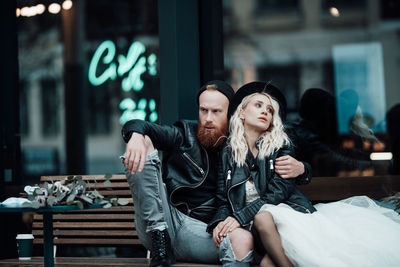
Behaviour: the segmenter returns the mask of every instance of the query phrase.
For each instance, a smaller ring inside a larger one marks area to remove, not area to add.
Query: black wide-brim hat
[[[264,92],[268,94],[273,98],[279,103],[279,114],[283,122],[286,120],[286,113],[287,105],[286,98],[278,88],[269,82],[254,81],[246,84],[239,88],[236,92],[233,98],[230,102],[228,113],[228,117],[230,118],[236,110],[239,105],[245,97],[254,93],[259,93]]]

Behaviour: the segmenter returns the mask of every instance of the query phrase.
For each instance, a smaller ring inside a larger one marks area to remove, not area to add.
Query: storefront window
[[[124,152],[125,147],[120,132],[122,126],[128,119],[137,118],[158,123],[158,112],[160,97],[159,86],[158,23],[157,0],[134,1],[126,0],[107,1],[103,0],[69,1],[38,1],[18,0],[16,10],[18,29],[20,80],[23,81],[21,96],[21,149],[25,159],[29,158],[30,168],[26,168],[25,175],[41,174],[61,174],[66,172],[66,141],[67,136],[65,115],[69,112],[73,112],[74,107],[66,106],[67,86],[75,89],[79,93],[71,96],[84,99],[82,116],[85,116],[86,138],[86,173],[94,174],[115,173],[124,171],[118,157]],[[47,151],[51,151],[46,158],[41,156]],[[72,28],[78,22],[81,27]],[[82,102],[74,99],[77,105]],[[57,162],[57,166],[48,166]],[[49,173],[53,169],[58,173]],[[33,168],[35,172],[29,173]]]
[[[279,87],[286,97],[287,103],[287,127],[296,129],[298,157],[311,163],[314,171],[314,176],[353,176],[393,174],[398,153],[393,134],[388,133],[389,126],[385,116],[400,100],[400,93],[398,89],[400,68],[400,41],[398,34],[400,28],[399,9],[395,9],[397,1],[306,1],[246,1],[224,0],[224,54],[225,68],[228,78],[236,89],[248,82],[256,80],[270,82]]]

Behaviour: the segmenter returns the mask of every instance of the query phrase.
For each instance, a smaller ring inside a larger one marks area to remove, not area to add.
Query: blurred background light
[[[36,9],[36,13],[39,14],[43,14],[46,8],[45,7],[43,4],[39,4],[35,7]]]
[[[71,9],[73,4],[71,0],[67,0],[62,3],[62,7],[64,10],[68,10]]]
[[[61,9],[61,6],[57,3],[53,3],[49,5],[48,10],[50,13],[55,14],[59,13]]]
[[[330,14],[334,17],[339,17],[340,15],[340,14],[339,10],[335,7],[331,7],[329,10]]]
[[[370,154],[370,159],[373,160],[392,160],[393,155],[392,154],[391,152],[374,152]]]

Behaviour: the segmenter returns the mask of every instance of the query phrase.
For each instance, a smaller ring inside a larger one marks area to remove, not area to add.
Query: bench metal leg
[[[44,267],[53,267],[54,265],[53,250],[53,216],[51,212],[44,212],[43,215],[43,228],[44,242],[43,246],[44,250]]]

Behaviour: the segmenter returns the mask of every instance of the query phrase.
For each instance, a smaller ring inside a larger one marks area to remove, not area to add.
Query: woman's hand
[[[213,238],[214,244],[218,247],[220,246],[218,245],[222,242],[223,238],[219,234],[222,227],[223,221],[219,223],[218,224],[214,229],[213,232]]]
[[[227,235],[227,234],[240,227],[239,223],[234,217],[228,216],[225,220],[221,222],[214,228],[213,233],[213,240],[216,246],[218,247],[223,240]]]

